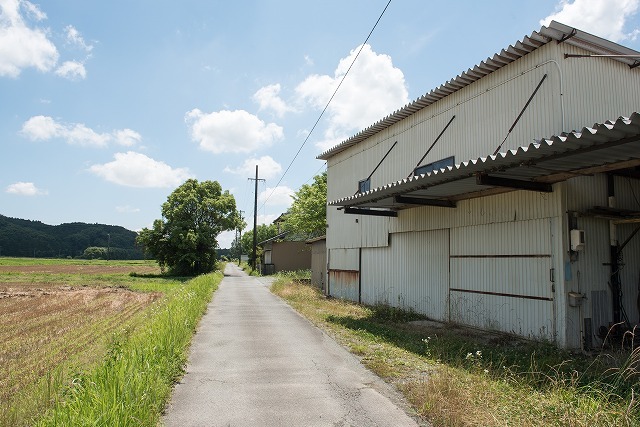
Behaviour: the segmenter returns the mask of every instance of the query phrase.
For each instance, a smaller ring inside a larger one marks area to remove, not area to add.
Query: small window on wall
[[[370,190],[370,178],[366,178],[368,179],[361,180],[359,181],[358,186],[358,193],[363,193]]]
[[[418,167],[414,169],[414,175],[419,175],[424,174],[449,167],[453,167],[455,163],[455,156],[451,156],[446,158]]]

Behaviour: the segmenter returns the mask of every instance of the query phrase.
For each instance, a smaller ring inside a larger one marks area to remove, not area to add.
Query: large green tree
[[[217,236],[223,231],[232,230],[242,222],[237,211],[234,196],[223,190],[217,181],[198,181],[194,179],[189,179],[169,195],[166,202],[162,206],[162,219],[155,220],[151,229],[143,228],[136,241],[143,246],[146,252],[156,259],[162,268],[168,268],[170,273],[178,275],[196,275],[211,271],[215,268],[217,241]]]
[[[324,173],[315,176],[312,184],[305,184],[297,191],[293,197],[293,202],[286,215],[284,221],[284,229],[303,238],[308,238],[320,236],[326,234],[326,215],[327,193],[327,175],[325,171]]]

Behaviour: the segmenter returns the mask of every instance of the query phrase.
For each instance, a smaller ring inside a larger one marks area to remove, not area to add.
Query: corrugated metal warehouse
[[[371,304],[380,303],[417,310],[433,319],[555,342],[565,348],[596,347],[613,324],[621,323],[614,333],[639,322],[640,280],[640,236],[633,238],[640,227],[640,65],[640,53],[555,21],[318,156],[328,164],[327,294]]]

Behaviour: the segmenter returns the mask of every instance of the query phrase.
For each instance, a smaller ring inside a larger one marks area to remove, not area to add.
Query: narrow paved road
[[[401,402],[399,395],[381,380],[363,367],[356,358],[280,300],[269,292],[267,279],[247,276],[234,265],[228,264],[223,280],[213,299],[194,339],[186,375],[176,388],[162,421],[169,427],[204,426],[411,426],[418,425],[396,404]]]

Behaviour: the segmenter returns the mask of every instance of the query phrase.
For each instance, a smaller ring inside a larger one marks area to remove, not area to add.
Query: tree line
[[[141,249],[136,244],[137,233],[120,226],[97,224],[90,224],[78,222],[58,225],[48,225],[38,221],[12,218],[0,214],[0,256],[27,257],[63,258],[143,259],[144,255]]]

